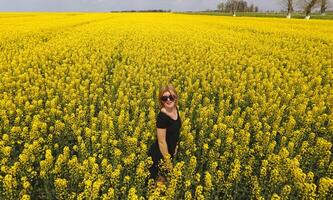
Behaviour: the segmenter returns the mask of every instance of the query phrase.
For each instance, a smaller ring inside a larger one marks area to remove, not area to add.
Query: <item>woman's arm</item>
[[[172,167],[171,156],[168,151],[168,147],[166,141],[166,129],[164,128],[157,128],[157,132],[158,144],[161,152],[164,158],[165,163],[166,161],[166,166],[168,170],[172,170],[173,166]],[[169,155],[168,157],[166,156]]]
[[[168,148],[166,141],[166,129],[164,128],[157,128],[157,134],[158,144],[161,152],[164,158],[165,158],[168,153],[169,155]]]

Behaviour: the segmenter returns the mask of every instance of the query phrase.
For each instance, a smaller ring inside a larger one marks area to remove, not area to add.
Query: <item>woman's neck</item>
[[[176,110],[176,107],[170,108],[164,107],[168,113],[172,113],[174,110],[175,108]]]

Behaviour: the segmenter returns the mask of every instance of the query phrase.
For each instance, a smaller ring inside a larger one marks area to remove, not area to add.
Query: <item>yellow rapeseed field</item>
[[[166,13],[0,13],[0,199],[215,199],[333,199],[333,52],[333,20],[313,20],[193,15]],[[156,189],[145,183],[152,162],[145,152],[156,138],[156,117],[159,110],[157,98],[160,85],[173,84],[179,94],[179,110],[183,123],[181,130],[180,146],[168,184]]]

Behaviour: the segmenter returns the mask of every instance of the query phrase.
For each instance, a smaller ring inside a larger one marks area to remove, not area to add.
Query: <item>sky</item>
[[[58,11],[62,12],[66,11],[70,11],[77,12],[75,11],[90,12],[100,12],[120,10],[136,10],[159,9],[177,11],[203,11],[209,9],[217,9],[217,4],[224,0],[0,0],[0,11],[48,11],[53,12]],[[252,2],[254,5],[259,7],[259,11],[274,10],[280,10],[281,8],[279,2],[281,0],[246,0],[249,6]]]

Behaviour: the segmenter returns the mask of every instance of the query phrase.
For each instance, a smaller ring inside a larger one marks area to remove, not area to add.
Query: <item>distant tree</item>
[[[224,2],[222,2],[218,4],[217,7],[220,12],[223,12],[225,7],[225,6]]]
[[[255,5],[251,4],[248,10],[249,12],[253,12],[254,10],[254,6]]]
[[[217,5],[218,10],[224,12],[232,12],[233,15],[236,16],[236,12],[251,12],[255,11],[255,8],[253,4],[252,3],[249,7],[247,1],[241,0],[226,0],[226,2],[224,3],[222,2]]]
[[[239,1],[238,2],[237,7],[237,11],[242,12],[243,12],[247,11],[248,5],[247,7],[247,2],[242,0],[241,0]]]
[[[323,15],[325,15],[325,12],[327,8],[327,1],[325,0],[321,0],[321,7],[320,5],[321,9],[320,7],[320,13]]]
[[[303,7],[306,17],[305,15],[305,19],[310,19],[310,15],[313,8],[320,0],[303,0],[299,2],[301,3],[301,6]]]
[[[319,1],[320,5],[320,11],[321,15],[325,15],[327,9],[331,7],[332,7],[332,1],[328,0],[321,0]]]
[[[229,0],[226,2],[230,5],[231,11],[233,14],[233,16],[236,16],[236,12],[238,7],[238,3],[240,3],[236,0]]]
[[[281,5],[284,10],[287,10],[287,18],[291,18],[291,15],[294,10],[294,6],[295,0],[280,0]]]
[[[255,6],[254,11],[254,12],[258,12],[259,10],[258,6]]]

